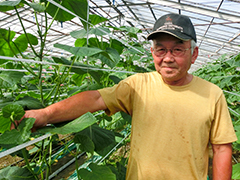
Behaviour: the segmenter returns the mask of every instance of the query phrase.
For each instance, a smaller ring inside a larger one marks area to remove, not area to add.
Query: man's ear
[[[195,60],[197,59],[199,50],[197,46],[196,46],[193,51],[191,63],[194,64]]]
[[[152,54],[153,52],[153,47],[150,48],[151,52]]]

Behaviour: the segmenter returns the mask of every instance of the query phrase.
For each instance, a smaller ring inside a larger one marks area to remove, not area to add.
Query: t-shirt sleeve
[[[118,83],[120,84],[115,85],[112,87],[105,88],[98,90],[102,97],[107,107],[107,110],[105,110],[106,114],[110,116],[111,115],[119,111],[122,111],[130,115],[132,114],[132,89],[129,84],[125,81],[124,80],[122,81]]]
[[[213,144],[224,144],[233,142],[237,140],[236,134],[234,129],[233,126],[232,122],[228,109],[227,103],[223,93],[222,93],[216,104],[214,118],[212,122],[212,126],[210,134],[210,142]]]

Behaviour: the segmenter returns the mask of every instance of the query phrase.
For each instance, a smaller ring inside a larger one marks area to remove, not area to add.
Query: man
[[[48,123],[55,123],[74,119],[87,112],[94,112],[100,110],[105,110],[107,114],[111,115],[119,111],[124,111],[132,116],[131,148],[126,178],[128,180],[207,180],[208,158],[208,146],[211,142],[213,150],[213,178],[216,180],[231,180],[231,160],[232,150],[231,143],[237,140],[235,134],[227,107],[226,101],[222,92],[218,87],[206,81],[192,75],[188,73],[189,68],[195,61],[198,55],[198,48],[195,44],[197,40],[194,28],[189,18],[183,15],[169,14],[163,16],[156,22],[152,33],[147,36],[148,40],[152,40],[152,45],[151,50],[156,70],[155,72],[137,74],[129,77],[113,87],[101,89],[101,90],[83,92],[43,109],[27,111],[24,117],[32,117],[36,118],[35,127],[39,127],[44,126]]]

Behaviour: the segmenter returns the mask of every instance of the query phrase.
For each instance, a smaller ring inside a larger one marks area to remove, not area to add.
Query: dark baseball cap
[[[158,19],[155,23],[153,28],[153,32],[148,35],[147,38],[148,40],[155,39],[159,33],[167,33],[176,37],[180,39],[185,41],[193,39],[196,43],[197,42],[195,30],[190,18],[184,15],[176,14],[166,14]]]

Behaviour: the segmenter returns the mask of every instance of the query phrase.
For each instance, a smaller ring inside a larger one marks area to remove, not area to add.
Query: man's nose
[[[166,54],[164,56],[163,61],[168,62],[173,62],[174,60],[174,58],[172,54],[171,50],[167,50]]]

